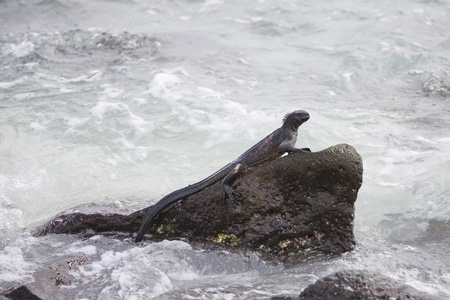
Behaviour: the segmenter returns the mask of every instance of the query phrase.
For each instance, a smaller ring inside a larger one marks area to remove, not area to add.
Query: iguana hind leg
[[[237,162],[234,169],[223,179],[221,183],[222,191],[222,196],[225,203],[230,202],[235,208],[238,204],[238,202],[235,197],[236,196],[240,196],[240,194],[234,191],[232,187],[232,185],[238,176],[240,176],[242,173],[246,171],[248,167],[245,163],[241,162]]]

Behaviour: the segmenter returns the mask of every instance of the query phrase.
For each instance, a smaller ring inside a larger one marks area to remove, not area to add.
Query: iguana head
[[[296,110],[296,111],[286,114],[284,118],[283,119],[283,127],[288,128],[290,128],[296,132],[299,126],[303,124],[304,122],[308,121],[310,117],[309,113],[303,110]]]

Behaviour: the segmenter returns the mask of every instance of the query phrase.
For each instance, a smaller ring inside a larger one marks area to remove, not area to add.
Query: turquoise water
[[[66,257],[87,254],[93,262],[75,273],[79,281],[70,288],[80,290],[76,299],[144,299],[151,296],[161,299],[179,299],[182,294],[201,299],[258,299],[284,293],[295,294],[322,276],[344,269],[364,269],[382,273],[441,299],[450,297],[449,221],[450,211],[450,103],[450,2],[446,1],[176,1],[0,1],[0,289],[31,281],[34,272]],[[339,143],[348,143],[355,147],[364,159],[364,180],[356,205],[355,232],[358,244],[356,250],[339,258],[286,268],[263,260],[255,253],[242,256],[225,252],[200,252],[181,242],[148,243],[140,247],[128,242],[100,236],[81,241],[73,236],[31,237],[30,231],[60,212],[78,205],[92,202],[112,205],[120,209],[136,210],[154,203],[171,191],[202,179],[235,158],[280,125],[283,115],[297,109],[307,110],[312,118],[300,128],[298,145],[317,151]]]

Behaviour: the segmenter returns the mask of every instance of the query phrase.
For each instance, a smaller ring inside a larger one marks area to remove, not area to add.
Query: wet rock
[[[298,297],[292,296],[284,296],[280,295],[282,296],[275,296],[269,299],[272,300],[298,300]]]
[[[416,216],[408,216],[408,214],[402,213],[398,213],[394,214],[387,214],[386,219],[381,222],[380,225],[384,232],[389,234],[388,240],[394,243],[405,243],[414,245],[441,244],[447,247],[450,243],[450,220],[443,220],[435,218],[429,219]]]
[[[434,299],[430,296],[418,291],[411,287],[402,284],[388,277],[363,271],[343,271],[325,277],[319,280],[315,283],[307,287],[300,295],[298,300],[321,300],[325,299],[332,300],[340,300],[344,299],[349,300],[397,299],[399,300],[408,299],[423,300]]]
[[[89,262],[88,257],[76,257],[67,259],[35,273],[34,276],[35,281],[25,285],[23,285],[8,292],[4,296],[9,299],[20,300],[28,300],[51,299],[57,300],[70,299],[75,299],[76,291],[72,289],[62,289],[59,287],[70,285],[75,279],[70,273],[71,270],[76,270],[78,266],[83,265]]]
[[[145,240],[182,239],[189,242],[216,247],[229,247],[239,249],[257,249],[273,257],[297,261],[312,256],[327,254],[339,254],[353,249],[355,244],[353,232],[354,206],[358,191],[362,183],[362,159],[353,147],[345,144],[340,144],[315,153],[296,153],[279,158],[269,163],[250,170],[235,183],[235,191],[240,194],[240,205],[236,207],[223,203],[220,182],[174,205],[159,215],[149,229]],[[57,233],[83,234],[120,233],[135,234],[146,211],[146,209],[127,215],[112,213],[85,214],[80,212],[60,215],[39,229],[40,234]]]
[[[199,287],[182,290],[176,290],[157,296],[158,300],[168,300],[191,299],[246,299],[269,300],[297,300],[298,296],[294,295],[293,297],[285,296],[276,296],[272,297],[268,296],[264,293],[259,292],[250,286],[234,286],[227,285],[220,287],[221,286],[209,287]]]

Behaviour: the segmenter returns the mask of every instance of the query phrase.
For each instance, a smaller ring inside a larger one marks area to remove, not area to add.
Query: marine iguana
[[[309,114],[306,111],[298,110],[285,115],[282,127],[274,131],[265,138],[249,149],[236,159],[208,177],[198,182],[173,192],[164,197],[152,207],[149,208],[137,233],[135,241],[137,243],[141,241],[150,223],[166,208],[182,199],[199,192],[209,186],[221,180],[222,195],[225,203],[228,199],[235,207],[238,203],[234,197],[240,195],[235,192],[231,186],[237,177],[250,167],[254,167],[273,160],[287,152],[310,152],[310,148],[295,148],[298,127],[310,118]]]

